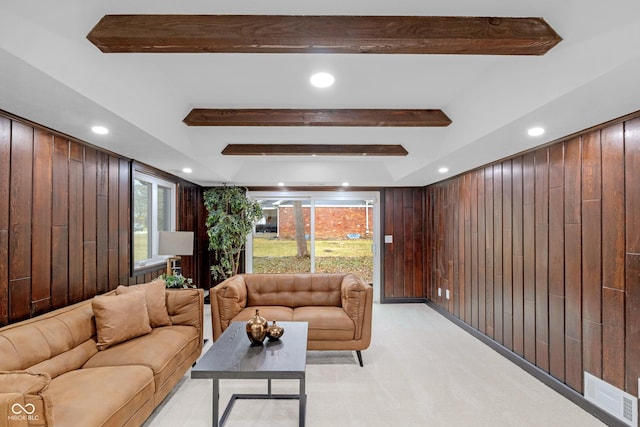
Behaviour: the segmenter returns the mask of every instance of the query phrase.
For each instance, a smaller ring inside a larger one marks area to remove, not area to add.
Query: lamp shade
[[[191,256],[193,253],[193,249],[194,233],[190,231],[169,232],[165,231],[159,231],[159,242],[158,255],[186,255]]]

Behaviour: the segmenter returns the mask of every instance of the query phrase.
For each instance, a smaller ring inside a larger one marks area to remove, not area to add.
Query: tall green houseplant
[[[214,264],[210,267],[213,278],[223,280],[237,274],[241,256],[246,240],[247,235],[252,232],[254,223],[260,219],[263,214],[259,203],[247,197],[245,188],[234,186],[224,186],[209,189],[204,192],[204,203],[208,212],[206,224],[209,241],[209,249],[213,251],[215,259]]]

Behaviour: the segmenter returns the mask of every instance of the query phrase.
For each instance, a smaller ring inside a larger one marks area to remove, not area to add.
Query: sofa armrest
[[[215,341],[223,332],[228,327],[230,322],[240,311],[246,307],[247,299],[247,290],[243,275],[237,275],[227,279],[214,287],[210,291],[210,297],[212,316],[212,320],[213,340]]]
[[[5,425],[38,426],[54,426],[52,398],[48,390],[51,379],[49,375],[44,373],[35,373],[27,371],[2,371],[0,375],[0,427]]]
[[[16,408],[16,404],[20,405],[19,410],[26,405],[23,393],[13,392],[0,392],[0,427],[9,427],[9,422],[11,422],[11,416],[15,417],[16,421],[14,421],[16,426],[27,426],[27,422],[19,422],[13,409]]]
[[[199,342],[201,346],[203,345],[204,291],[201,289],[176,289],[176,290],[166,290],[166,303],[168,314],[173,325],[181,325],[194,326],[198,331],[200,338]]]
[[[348,274],[343,278],[341,286],[341,292],[342,306],[349,317],[353,320],[355,327],[355,340],[370,340],[372,315],[373,287],[357,276],[352,274]]]

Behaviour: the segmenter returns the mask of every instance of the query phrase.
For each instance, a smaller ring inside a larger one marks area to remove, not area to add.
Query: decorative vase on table
[[[248,320],[246,324],[246,331],[252,346],[253,345],[262,345],[264,340],[267,335],[267,330],[268,324],[267,320],[259,315],[259,311],[257,308],[255,316]]]
[[[270,341],[278,340],[284,333],[284,328],[279,325],[277,325],[275,319],[272,324],[267,329],[267,336]]]

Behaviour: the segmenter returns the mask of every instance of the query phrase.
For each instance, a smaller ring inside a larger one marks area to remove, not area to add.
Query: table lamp
[[[173,275],[175,271],[180,272],[180,267],[175,267],[176,261],[180,260],[180,255],[189,256],[193,255],[193,251],[194,233],[191,231],[177,231],[173,232],[163,231],[159,231],[159,242],[158,255],[171,255],[167,260],[167,275]]]

